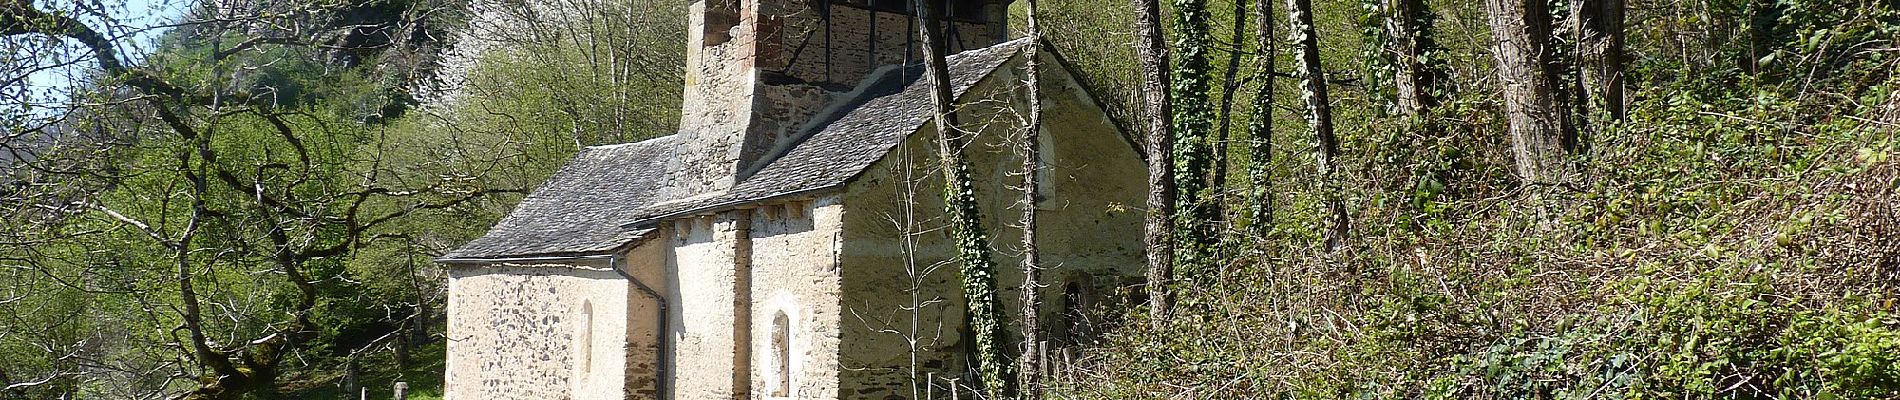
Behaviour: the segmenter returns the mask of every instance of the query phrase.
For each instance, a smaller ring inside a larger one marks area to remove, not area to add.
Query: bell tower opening
[[[704,17],[704,21],[700,28],[703,36],[702,47],[717,46],[728,42],[733,38],[731,30],[739,24],[739,0],[704,0],[707,2]]]

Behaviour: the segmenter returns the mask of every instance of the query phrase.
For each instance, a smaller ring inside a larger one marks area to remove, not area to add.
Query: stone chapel
[[[688,57],[681,123],[678,132],[639,142],[585,148],[482,237],[440,257],[450,276],[445,396],[452,400],[517,399],[908,399],[922,390],[912,377],[967,375],[969,348],[953,243],[946,232],[927,79],[922,79],[917,32],[906,0],[691,0]],[[1009,148],[1023,131],[1025,59],[1038,59],[1044,121],[1039,142],[1043,199],[1038,199],[1044,326],[1052,347],[1087,339],[1093,310],[1139,279],[1143,261],[1142,210],[1146,188],[1144,157],[1054,51],[1028,54],[1025,39],[1007,40],[1007,0],[926,0],[944,12],[958,115],[973,139],[966,151],[999,270],[998,294],[1008,315],[1021,311],[1016,251],[1020,161]]]

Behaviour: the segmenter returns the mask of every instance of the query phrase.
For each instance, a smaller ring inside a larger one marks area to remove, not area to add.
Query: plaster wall
[[[743,211],[728,211],[713,215],[685,217],[668,222],[670,247],[667,256],[668,276],[672,277],[673,303],[671,322],[674,398],[680,400],[728,400],[747,396],[748,379],[735,372],[749,369],[744,363],[749,356],[750,312],[743,315],[749,318],[737,318],[749,305],[747,290],[742,286],[740,262],[748,259],[739,246],[742,224],[749,225],[749,217],[741,219]]]
[[[935,128],[926,126],[845,190],[846,215],[842,250],[844,314],[865,316],[844,322],[840,399],[887,399],[922,398],[925,389],[912,386],[913,372],[953,378],[966,370],[963,353],[970,343],[960,327],[965,319],[953,242],[943,228],[942,182],[936,167]],[[1038,203],[1041,252],[1045,263],[1042,315],[1047,327],[1059,327],[1069,320],[1064,292],[1074,283],[1090,292],[1109,292],[1142,269],[1141,205],[1146,197],[1145,166],[1131,145],[1073,80],[1056,68],[1044,67],[1044,200]],[[1008,150],[1019,130],[1011,128],[1021,107],[1020,59],[982,82],[962,100],[961,120],[977,132],[965,153],[970,164],[998,272],[998,293],[1009,329],[1013,333],[1021,308],[1020,232],[1013,227],[1018,217],[1020,159]],[[1055,65],[1053,58],[1044,57],[1044,66]]]
[[[836,195],[759,205],[751,210],[753,325],[752,344],[755,357],[751,374],[754,399],[809,398],[838,398],[838,366],[840,325],[848,319],[841,312],[841,287],[838,257],[843,208]]]
[[[667,166],[672,190],[668,197],[679,198],[729,187],[736,182],[737,157],[743,144],[746,128],[751,119],[751,105],[756,79],[753,59],[756,55],[753,26],[736,7],[736,1],[718,0],[693,1],[689,7],[688,44],[680,130],[684,146]]]

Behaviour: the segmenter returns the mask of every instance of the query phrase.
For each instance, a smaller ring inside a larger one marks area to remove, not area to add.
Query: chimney
[[[696,0],[691,4],[687,65],[679,156],[669,168],[681,196],[721,191],[748,177],[792,141],[809,119],[845,98],[850,91],[882,66],[907,65],[921,60],[910,0]],[[1005,40],[1007,0],[920,0],[935,2],[945,20],[950,52],[986,47]]]

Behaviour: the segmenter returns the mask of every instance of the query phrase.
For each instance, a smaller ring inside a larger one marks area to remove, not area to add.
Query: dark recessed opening
[[[739,23],[738,6],[738,0],[706,0],[705,21],[702,32],[704,37],[703,45],[709,47],[724,44],[732,39],[731,29]]]

